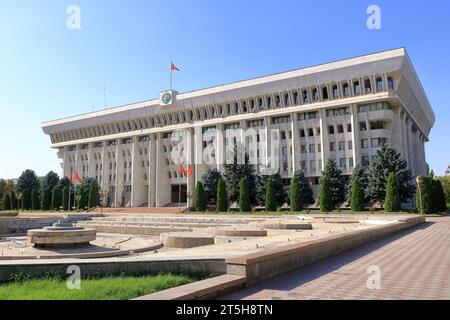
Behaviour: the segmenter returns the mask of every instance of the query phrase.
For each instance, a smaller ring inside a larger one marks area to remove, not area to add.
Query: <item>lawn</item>
[[[77,290],[69,290],[66,285],[66,280],[58,277],[49,277],[41,279],[33,279],[21,280],[0,285],[0,300],[126,300],[182,285],[197,281],[197,279],[188,276],[176,275],[153,275],[155,276],[131,277],[113,277],[97,278],[81,280],[81,289]]]

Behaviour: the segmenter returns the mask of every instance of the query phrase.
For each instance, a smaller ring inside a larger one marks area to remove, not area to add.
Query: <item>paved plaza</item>
[[[406,300],[415,299],[450,299],[450,217],[442,218],[429,218],[426,223],[374,242],[337,256],[273,279],[255,286],[221,297],[225,299],[295,299],[304,300],[327,299],[402,299]],[[374,274],[367,274],[368,269],[372,266],[378,266],[380,271],[380,289],[367,289],[367,280]]]

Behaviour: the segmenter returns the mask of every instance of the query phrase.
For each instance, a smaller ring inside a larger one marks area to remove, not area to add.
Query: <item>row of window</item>
[[[52,135],[52,142],[58,142],[90,138],[92,137],[139,130],[196,121],[201,121],[214,118],[231,116],[250,112],[254,113],[260,111],[311,103],[333,99],[338,99],[361,95],[363,91],[367,94],[378,92],[385,91],[385,85],[382,77],[380,76],[375,78],[375,87],[373,91],[372,86],[372,79],[368,77],[362,81],[357,79],[350,81],[345,81],[337,83],[320,85],[309,88],[296,89],[282,93],[275,93],[256,98],[243,99],[230,103],[199,107],[181,112],[176,112],[168,114],[161,114],[150,117],[123,121],[115,123],[57,133]],[[387,83],[387,89],[394,89],[394,79],[388,76]]]

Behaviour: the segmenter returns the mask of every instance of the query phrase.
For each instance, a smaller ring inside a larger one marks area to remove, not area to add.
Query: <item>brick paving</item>
[[[251,287],[226,295],[221,299],[258,299],[275,300],[286,299],[311,300],[320,299],[327,300],[331,299],[344,300],[350,299],[425,300],[450,300],[450,216],[441,218],[429,218],[426,223],[410,229],[325,260]],[[367,273],[369,266],[378,266],[380,271],[380,289],[368,289],[367,284],[368,279],[374,275]]]

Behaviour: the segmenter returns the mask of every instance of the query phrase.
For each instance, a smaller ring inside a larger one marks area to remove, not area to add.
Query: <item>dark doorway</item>
[[[182,184],[181,187],[181,195],[180,192],[180,185],[172,185],[171,188],[171,202],[175,204],[178,204],[179,202],[184,203],[188,202],[187,201],[187,186],[186,184]]]

